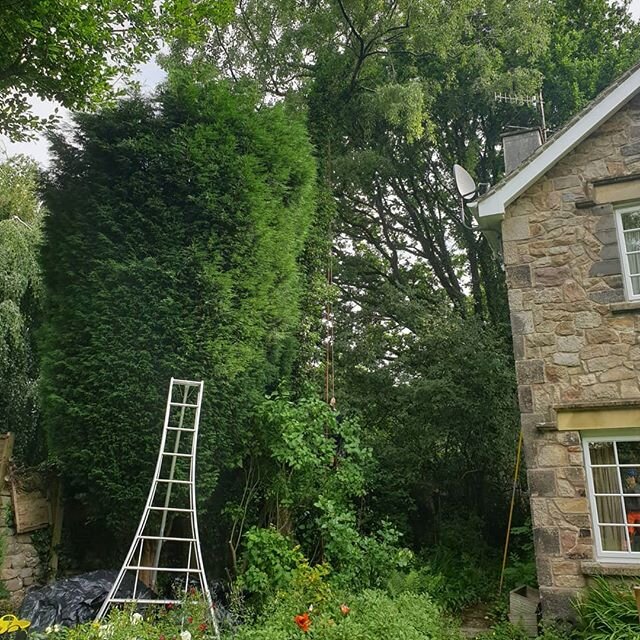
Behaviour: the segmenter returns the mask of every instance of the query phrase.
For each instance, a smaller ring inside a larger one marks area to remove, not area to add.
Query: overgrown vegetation
[[[53,162],[41,183],[47,218],[36,194],[38,174],[20,159],[0,165],[0,416],[17,435],[17,456],[25,463],[49,461],[66,481],[67,501],[63,554],[72,569],[119,564],[140,515],[157,450],[167,382],[171,376],[205,380],[198,472],[202,538],[208,573],[228,582],[235,614],[243,620],[238,639],[285,640],[305,632],[326,640],[380,638],[457,638],[448,616],[495,594],[517,436],[518,417],[504,275],[487,241],[462,219],[449,172],[453,162],[463,163],[480,181],[497,182],[502,170],[498,139],[504,127],[537,124],[537,114],[526,107],[495,103],[495,91],[535,94],[543,89],[552,128],[562,124],[640,55],[640,28],[629,19],[628,2],[523,0],[427,2],[242,0],[232,16],[227,2],[179,2],[101,3],[90,13],[73,3],[28,2],[0,45],[0,72],[27,42],[27,59],[1,78],[0,128],[20,136],[36,123],[28,115],[27,90],[74,107],[88,107],[115,94],[108,80],[150,55],[161,36],[169,40],[168,79],[152,98],[135,94],[74,117],[74,128],[51,135]],[[627,633],[628,602],[600,584],[579,606],[585,638]],[[505,587],[535,580],[526,502],[521,493],[515,516],[515,542]],[[336,407],[320,401],[323,384],[333,392],[323,353],[335,333]],[[177,633],[150,619],[134,631],[139,640]],[[502,622],[490,638],[519,638],[520,631]],[[124,615],[113,623],[124,640],[130,637],[130,620]],[[98,634],[90,625],[69,633],[74,640]],[[564,637],[561,630],[545,629],[544,640]]]

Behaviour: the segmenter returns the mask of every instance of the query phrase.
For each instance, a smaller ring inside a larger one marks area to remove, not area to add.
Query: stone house
[[[527,462],[537,567],[543,611],[549,617],[571,617],[571,601],[592,575],[640,576],[640,300],[640,64],[618,80],[569,123],[472,205],[480,225],[500,232],[507,279],[525,456]],[[505,140],[505,158],[517,139],[512,136]]]

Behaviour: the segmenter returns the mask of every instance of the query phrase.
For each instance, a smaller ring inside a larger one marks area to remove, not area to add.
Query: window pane
[[[627,256],[629,268],[629,275],[640,274],[640,254],[635,253]]]
[[[589,445],[590,460],[592,465],[603,464],[615,464],[615,454],[612,442],[591,442]]]
[[[615,467],[604,467],[600,468],[596,467],[593,470],[593,476],[595,493],[611,493],[620,494],[620,487],[617,470]]]
[[[617,524],[624,524],[628,521],[622,510],[621,500],[619,496],[596,496],[596,502],[598,513],[598,519],[600,523]],[[629,498],[630,500],[634,500],[636,498]]]
[[[634,296],[640,294],[640,276],[631,276],[632,291]]]
[[[635,470],[637,474],[640,474],[640,441],[622,441],[617,443],[619,463],[622,465],[629,464],[634,464],[639,466]]]
[[[633,231],[624,231],[625,244],[627,252],[638,251],[640,250],[640,230]]]
[[[640,211],[630,212],[621,214],[623,229],[631,229],[640,228]]]
[[[600,529],[603,551],[629,551],[626,540],[625,531],[625,527],[602,526]]]

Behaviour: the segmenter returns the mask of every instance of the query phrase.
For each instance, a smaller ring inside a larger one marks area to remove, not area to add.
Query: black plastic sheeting
[[[52,584],[28,592],[20,609],[20,617],[31,621],[31,631],[43,631],[48,627],[56,624],[71,626],[92,620],[107,596],[118,575],[118,571],[99,570],[56,581]],[[133,590],[133,576],[127,575],[115,597],[129,597]],[[157,597],[142,583],[138,581],[137,596],[141,598],[152,598]]]

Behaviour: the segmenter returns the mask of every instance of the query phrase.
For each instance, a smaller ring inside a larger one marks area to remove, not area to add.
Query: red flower
[[[169,610],[172,610],[174,608],[174,604],[170,602],[166,604],[166,608]]]
[[[311,621],[308,613],[306,612],[303,614],[297,615],[293,618],[296,624],[304,633],[308,632],[311,624]]]
[[[162,633],[159,637],[159,640],[165,640],[165,637]]]
[[[201,623],[198,628],[199,631],[202,632],[206,631],[207,627],[207,624],[205,623]]]
[[[341,613],[346,616],[350,611],[350,607],[349,607],[345,604],[341,604],[340,609]]]

